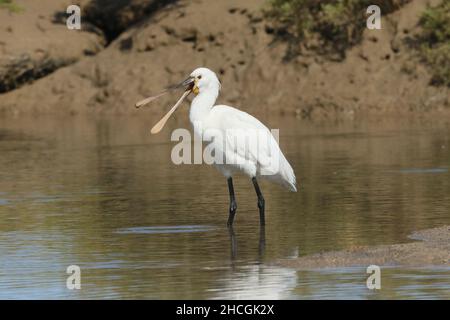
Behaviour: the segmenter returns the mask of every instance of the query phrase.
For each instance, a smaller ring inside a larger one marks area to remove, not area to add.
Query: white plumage
[[[170,90],[183,86],[186,90],[183,95],[170,110],[150,131],[154,134],[160,132],[167,121],[186,97],[192,92],[196,95],[191,104],[189,117],[194,129],[195,134],[208,144],[204,151],[210,151],[209,156],[211,163],[223,173],[227,179],[230,199],[228,226],[232,226],[237,207],[232,178],[233,174],[237,171],[242,171],[251,178],[258,198],[258,205],[261,225],[265,225],[265,201],[257,181],[257,177],[263,177],[281,184],[292,191],[296,191],[296,178],[292,168],[284,156],[276,140],[268,128],[257,119],[247,113],[226,105],[214,105],[218,96],[221,85],[215,73],[207,68],[198,68],[184,81],[178,85],[170,87],[158,95],[150,97],[136,103],[136,107],[142,106],[156,99]]]
[[[197,79],[195,85],[199,92],[192,101],[189,116],[195,132],[206,142],[211,141],[209,147],[222,154],[218,157],[224,159],[224,164],[214,164],[227,178],[232,177],[233,173],[238,170],[243,172],[251,178],[256,177],[263,177],[281,184],[292,191],[296,191],[296,179],[293,169],[286,159],[274,137],[266,126],[254,117],[247,113],[232,107],[224,105],[214,105],[220,91],[220,83],[214,72],[206,68],[198,68],[191,73],[192,78]]]

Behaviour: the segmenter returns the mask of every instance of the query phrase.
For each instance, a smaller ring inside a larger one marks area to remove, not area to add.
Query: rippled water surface
[[[133,118],[87,119],[76,117],[60,119],[46,118],[0,120],[0,298],[65,298],[137,298],[154,299],[283,298],[288,299],[337,298],[370,299],[393,298],[450,298],[450,270],[443,268],[404,269],[399,267],[383,269],[382,289],[376,292],[368,290],[365,285],[367,276],[364,268],[349,268],[320,271],[300,271],[279,267],[276,260],[358,245],[374,245],[408,242],[407,235],[415,230],[450,224],[450,127],[433,122],[381,123],[355,121],[350,123],[307,123],[292,119],[271,119],[261,116],[271,127],[280,128],[280,142],[301,183],[298,193],[291,193],[267,182],[260,183],[266,199],[266,229],[259,229],[255,194],[251,183],[244,175],[235,178],[238,209],[233,232],[226,228],[228,197],[226,181],[214,168],[198,165],[175,166],[169,158],[175,142],[170,141],[170,127],[155,137],[148,132],[154,121]],[[81,290],[68,290],[66,269],[70,264],[81,267]],[[171,126],[189,127],[180,117],[171,120]]]

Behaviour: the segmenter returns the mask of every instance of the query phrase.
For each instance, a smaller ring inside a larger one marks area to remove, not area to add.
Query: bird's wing
[[[247,113],[231,107],[225,106],[216,106],[211,111],[212,118],[208,122],[222,133],[225,147],[224,153],[228,163],[229,156],[252,162],[257,168],[256,174],[266,176],[274,181],[284,185],[292,191],[296,191],[296,179],[294,171],[284,156],[279,146],[277,141],[267,127],[254,117]]]
[[[214,107],[216,122],[225,134],[225,142],[227,151],[232,151],[238,156],[242,158],[264,166],[269,162],[273,156],[279,156],[280,150],[277,142],[267,127],[254,117],[247,113],[231,107],[225,106]]]

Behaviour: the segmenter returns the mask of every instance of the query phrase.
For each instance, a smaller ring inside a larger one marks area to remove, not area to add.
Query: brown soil
[[[41,0],[43,1],[14,1],[20,10],[17,14],[6,9],[0,9],[0,94],[17,88],[25,83],[30,83],[60,68],[74,63],[87,55],[93,55],[103,49],[104,40],[101,35],[91,32],[69,32],[65,24],[53,22],[57,13],[65,11],[70,1]],[[30,94],[33,94],[34,89],[29,88]],[[1,100],[3,103],[3,95]]]
[[[418,241],[403,244],[387,245],[368,247],[354,247],[346,250],[321,253],[288,260],[281,260],[278,264],[288,267],[304,269],[337,268],[337,267],[368,266],[372,264],[382,266],[395,266],[399,265],[404,266],[418,267],[431,266],[450,266],[450,226],[438,227],[440,228],[429,229],[413,233],[410,238]]]
[[[82,113],[147,114],[151,112],[159,114],[179,97],[162,98],[159,109],[135,110],[134,103],[149,94],[154,93],[169,84],[183,79],[196,67],[205,66],[215,70],[220,76],[223,87],[220,102],[230,104],[254,114],[271,113],[293,115],[303,118],[353,118],[361,114],[450,114],[449,88],[429,86],[430,75],[425,67],[414,58],[405,40],[416,32],[419,16],[426,5],[425,1],[415,0],[393,13],[382,18],[382,30],[365,30],[362,43],[349,50],[345,61],[333,62],[314,55],[303,54],[288,62],[283,62],[287,44],[274,40],[261,13],[265,0],[216,0],[212,6],[207,0],[189,1],[182,0],[150,12],[149,1],[133,1],[133,8],[146,5],[146,10],[123,9],[124,14],[112,16],[112,23],[119,25],[109,36],[118,30],[126,28],[109,46],[102,47],[109,39],[92,32],[68,31],[64,25],[51,22],[55,12],[64,11],[66,1],[47,0],[43,1],[16,0],[26,10],[22,13],[10,13],[0,9],[0,62],[0,82],[0,86],[13,90],[0,94],[0,113],[18,116],[25,113],[52,113],[75,114]],[[19,60],[19,70],[28,70],[30,65],[38,71],[26,74],[36,75],[21,80],[11,59],[17,59],[27,54],[25,61]],[[49,61],[51,65],[44,73],[40,71]],[[90,20],[96,19],[91,11]],[[85,0],[88,9],[91,1]]]

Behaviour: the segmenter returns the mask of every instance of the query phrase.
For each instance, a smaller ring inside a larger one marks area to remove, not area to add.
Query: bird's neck
[[[202,122],[209,114],[210,111],[214,105],[218,96],[218,89],[214,91],[214,87],[209,90],[207,90],[198,94],[192,101],[190,109],[190,115],[189,113],[190,120],[193,125],[198,122]]]

